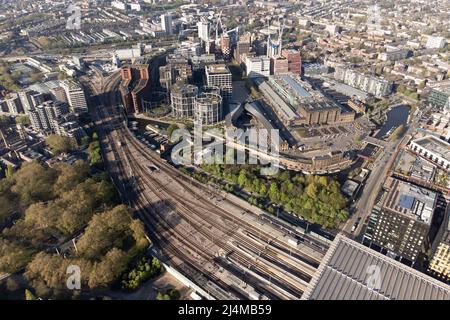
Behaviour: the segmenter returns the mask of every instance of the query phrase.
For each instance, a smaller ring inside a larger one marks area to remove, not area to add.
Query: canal
[[[379,132],[377,133],[376,138],[382,139],[386,134],[390,130],[395,127],[397,127],[402,124],[406,126],[407,123],[410,110],[410,106],[406,105],[401,105],[393,108],[387,112],[387,118],[385,123],[381,128]]]

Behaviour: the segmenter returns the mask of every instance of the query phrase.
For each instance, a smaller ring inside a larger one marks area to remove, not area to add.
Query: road
[[[275,223],[266,220],[258,214],[259,210],[244,204],[223,192],[202,184],[184,175],[161,159],[157,153],[150,150],[136,139],[125,125],[125,119],[116,107],[118,100],[116,89],[120,78],[113,76],[106,81],[96,81],[91,87],[98,98],[91,107],[91,114],[98,130],[105,162],[123,201],[133,207],[137,216],[144,222],[149,236],[154,244],[155,253],[168,264],[174,267],[216,299],[246,299],[255,298],[255,290],[261,299],[299,299],[327,250],[326,244],[311,239],[294,231],[287,232]]]
[[[399,150],[406,146],[411,137],[416,131],[420,117],[411,115],[412,119],[403,138],[394,143],[387,143],[381,157],[377,158],[374,162],[372,170],[364,186],[364,188],[359,198],[352,208],[354,213],[344,226],[343,231],[358,240],[362,237],[377,196],[384,182],[388,176],[397,157]],[[360,219],[360,223],[354,232],[351,231],[352,227],[358,219]]]
[[[351,229],[358,219],[361,221],[353,234],[356,238],[360,235],[367,218],[369,217],[376,198],[380,189],[382,186],[396,157],[396,153],[395,151],[400,142],[388,145],[384,150],[382,156],[378,158],[374,161],[373,168],[364,186],[364,188],[359,198],[352,208],[354,213],[344,226],[343,231],[348,234],[352,234]]]

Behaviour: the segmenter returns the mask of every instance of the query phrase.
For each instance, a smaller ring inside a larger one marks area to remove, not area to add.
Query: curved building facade
[[[219,94],[211,93],[202,93],[195,99],[195,121],[201,121],[202,124],[207,125],[211,125],[217,123],[221,121],[223,116],[222,103],[222,98]]]
[[[195,85],[183,84],[181,85],[176,85],[172,88],[171,95],[171,101],[172,115],[177,118],[190,118],[194,116],[194,109],[196,98],[198,94],[198,89]]]

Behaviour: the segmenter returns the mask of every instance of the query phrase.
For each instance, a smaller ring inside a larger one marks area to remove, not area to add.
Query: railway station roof
[[[333,242],[315,274],[311,280],[301,299],[306,300],[450,300],[450,286],[443,283],[399,262],[344,236],[340,233]]]

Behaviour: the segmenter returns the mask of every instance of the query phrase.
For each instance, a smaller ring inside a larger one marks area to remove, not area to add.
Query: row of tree
[[[305,175],[300,173],[295,173],[288,171],[280,171],[277,175],[271,176],[260,175],[260,167],[248,165],[226,165],[212,164],[210,165],[203,165],[202,169],[213,176],[228,181],[233,188],[237,187],[252,194],[251,202],[267,207],[271,204],[282,206],[287,210],[301,216],[312,223],[317,223],[328,228],[334,228],[348,219],[348,213],[345,208],[346,206],[346,200],[340,190],[340,186],[337,180],[333,178],[324,176]]]

